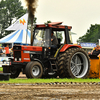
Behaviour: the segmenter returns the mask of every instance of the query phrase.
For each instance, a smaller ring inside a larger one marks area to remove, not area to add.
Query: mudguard
[[[79,45],[67,44],[65,44],[60,50],[60,52],[64,52],[65,51],[69,48],[83,48]]]
[[[60,53],[58,52],[63,52],[67,50],[69,48],[83,48],[79,45],[67,44],[63,44],[65,45],[61,45],[59,49],[58,48],[54,56],[54,57],[58,57],[56,56]]]

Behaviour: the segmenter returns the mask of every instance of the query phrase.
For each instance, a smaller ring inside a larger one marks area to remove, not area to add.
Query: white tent
[[[10,34],[6,36],[1,39],[0,38],[0,43],[15,43],[26,44],[30,44],[31,36],[31,35],[30,31],[26,29],[27,30],[19,30],[15,31]]]

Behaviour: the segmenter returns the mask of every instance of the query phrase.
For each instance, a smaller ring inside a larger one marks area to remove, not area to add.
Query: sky
[[[88,28],[89,29],[92,23],[93,25],[97,24],[100,24],[100,0],[38,0],[37,5],[35,16],[37,17],[37,23],[43,23],[48,21],[49,20],[53,22],[63,22],[63,25],[72,26],[72,30],[70,30],[78,35],[72,35],[73,43],[77,43],[77,39],[85,34],[86,34]],[[23,6],[25,7],[25,0],[21,0]]]

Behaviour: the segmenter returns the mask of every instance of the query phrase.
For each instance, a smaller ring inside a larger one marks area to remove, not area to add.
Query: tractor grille
[[[14,55],[15,61],[21,61],[21,51],[14,51]]]
[[[13,50],[21,50],[21,46],[13,46]]]

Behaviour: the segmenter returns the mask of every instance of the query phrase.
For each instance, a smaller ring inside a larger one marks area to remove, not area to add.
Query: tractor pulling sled
[[[31,46],[23,46],[21,45],[13,46],[13,59],[10,59],[10,65],[3,65],[3,73],[11,73],[10,78],[17,78],[21,72],[24,74],[26,74],[27,78],[55,78],[58,76],[61,78],[87,78],[89,74],[90,70],[90,61],[89,57],[82,47],[79,45],[73,45],[71,41],[69,31],[71,31],[72,26],[66,26],[62,25],[61,26],[62,22],[58,22],[56,23],[40,24],[35,26],[33,34],[33,45]],[[52,48],[51,45],[51,36],[52,30],[57,39],[58,39],[58,43],[57,48]]]

